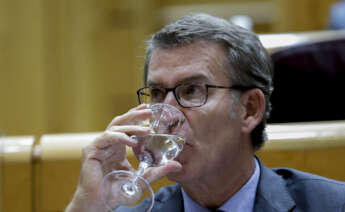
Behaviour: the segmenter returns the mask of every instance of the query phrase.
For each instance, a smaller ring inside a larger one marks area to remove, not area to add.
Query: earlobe
[[[242,132],[250,134],[253,130],[261,121],[264,115],[265,111],[265,98],[263,92],[259,89],[251,89],[243,94],[241,98],[242,108],[243,106],[242,117]]]

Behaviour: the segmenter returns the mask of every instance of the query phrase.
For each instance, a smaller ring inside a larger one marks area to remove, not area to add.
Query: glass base
[[[116,208],[121,206],[134,207],[138,205],[146,198],[151,198],[151,203],[149,207],[144,211],[149,212],[153,208],[154,200],[154,193],[151,187],[147,181],[143,178],[135,173],[129,171],[119,170],[117,171],[113,171],[107,174],[103,179],[100,185],[99,191],[103,201],[106,206],[110,211],[114,211],[116,212]]]

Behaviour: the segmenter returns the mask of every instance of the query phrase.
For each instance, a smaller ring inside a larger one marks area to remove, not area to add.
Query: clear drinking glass
[[[151,127],[151,134],[144,136],[133,136],[134,139],[138,140],[138,146],[133,150],[140,163],[137,171],[133,172],[121,170],[116,170],[109,173],[104,177],[100,185],[100,193],[105,204],[108,209],[113,211],[120,206],[135,206],[141,203],[142,199],[142,195],[144,191],[146,192],[151,201],[148,208],[143,210],[149,212],[153,208],[154,202],[154,193],[150,185],[142,176],[147,168],[161,166],[173,159],[181,152],[186,139],[180,134],[184,134],[181,129],[185,118],[182,112],[169,104],[154,104],[149,106],[153,113],[152,117],[148,120],[144,121],[138,124]]]

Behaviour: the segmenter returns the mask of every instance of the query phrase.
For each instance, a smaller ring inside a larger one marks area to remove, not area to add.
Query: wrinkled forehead
[[[211,41],[200,40],[191,43],[172,48],[159,48],[152,52],[151,58],[149,62],[146,85],[158,84],[162,84],[166,86],[184,82],[197,81],[201,81],[209,83],[213,82],[226,83],[230,80],[226,73],[227,65],[226,48],[219,43]]]

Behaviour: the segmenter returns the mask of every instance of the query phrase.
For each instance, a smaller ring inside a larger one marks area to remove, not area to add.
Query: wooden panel
[[[0,136],[0,212],[3,212],[4,210],[4,206],[3,202],[4,198],[3,188],[4,178],[4,173],[3,175],[4,171],[3,158],[3,143],[1,135]]]
[[[125,112],[129,108],[136,104],[135,90],[137,86],[130,80],[136,71],[132,65],[134,56],[133,48],[131,18],[133,12],[121,1],[103,1],[63,0],[61,1],[46,1],[44,5],[45,9],[45,30],[47,47],[46,52],[47,88],[48,132],[76,132],[96,130],[102,130],[114,115]]]
[[[273,24],[275,18],[275,14],[276,6],[275,2],[266,0],[267,1],[262,0],[260,1],[248,1],[250,2],[242,1],[235,1],[219,3],[211,2],[207,4],[173,5],[167,6],[160,8],[159,12],[159,16],[161,19],[160,25],[163,26],[171,22],[175,21],[179,18],[186,15],[193,13],[205,13],[221,17],[228,20],[233,16],[238,15],[245,15],[249,16],[252,20],[254,24]]]
[[[327,28],[328,16],[330,5],[338,0],[248,0],[244,1],[234,0],[227,1],[223,0],[212,1],[206,0],[200,0],[194,1],[190,0],[186,1],[179,0],[177,1],[157,1],[157,8],[165,10],[175,8],[181,11],[175,10],[177,15],[168,15],[168,17],[175,17],[188,14],[192,12],[204,12],[223,17],[227,19],[232,15],[234,10],[230,7],[227,13],[222,12],[225,7],[221,6],[225,4],[229,5],[233,4],[235,9],[236,5],[258,4],[257,11],[253,10],[249,7],[243,11],[238,11],[242,14],[249,15],[253,18],[254,23],[261,22],[262,18],[260,17],[271,17],[269,25],[264,28],[270,32],[295,32],[299,31],[322,30]],[[261,15],[255,15],[262,11],[260,4],[265,7],[268,4],[274,5],[273,10],[266,8],[267,14],[261,13]],[[217,10],[212,10],[217,6],[221,7]],[[255,30],[259,29],[263,30],[262,27],[257,28],[254,26]],[[263,31],[255,31],[259,33]],[[166,24],[166,21],[162,22]]]
[[[301,170],[305,167],[305,154],[304,150],[276,150],[270,151],[260,150],[257,154],[257,155],[262,161],[265,165],[272,168],[273,167],[286,167],[293,168]]]
[[[277,124],[273,124],[268,126],[267,130],[269,138],[264,147],[257,154],[268,167],[287,167],[309,172],[335,179],[345,181],[345,162],[344,158],[345,152],[345,121],[327,121],[325,122],[301,123]]]
[[[338,180],[345,181],[345,145],[337,147],[320,148],[311,150],[306,152],[305,157],[305,168],[302,168],[306,171],[327,177]]]
[[[152,18],[150,4],[140,3],[136,1],[90,0],[54,0],[50,1],[0,0],[0,94],[2,102],[0,106],[0,131],[10,135],[17,135],[31,133],[38,135],[46,133],[67,132],[80,132],[102,130],[115,115],[122,113],[138,103],[135,92],[142,84],[141,70],[144,52],[144,42],[152,28]]]
[[[274,26],[274,32],[292,32],[303,31],[320,30],[327,29],[327,24],[329,9],[331,4],[338,0],[275,0],[278,5],[278,9],[276,12],[278,16],[276,24]]]
[[[316,27],[320,29],[325,29],[329,27],[329,17],[330,9],[333,4],[340,1],[338,0],[320,0],[318,1],[313,1],[315,2],[317,6],[317,10],[314,11],[313,16],[317,21],[316,20],[317,24]]]
[[[0,106],[0,130],[10,135],[33,134],[38,135],[46,133],[98,131],[103,129],[113,116],[124,112],[137,103],[135,93],[136,89],[142,85],[142,68],[144,52],[144,40],[149,38],[149,34],[153,32],[161,26],[161,13],[165,10],[176,6],[190,8],[197,6],[213,5],[217,8],[227,5],[262,5],[256,10],[250,10],[255,13],[263,7],[269,11],[262,18],[273,19],[274,31],[279,32],[321,29],[327,19],[329,6],[334,0],[249,0],[243,1],[237,0],[227,1],[223,0],[171,1],[99,0],[52,0],[48,1],[38,0],[29,1],[23,0],[0,0],[0,94],[2,102]],[[254,21],[259,21],[259,16]],[[227,15],[227,9],[223,14]]]
[[[44,118],[45,110],[44,109],[43,68],[43,59],[44,57],[42,52],[43,46],[42,19],[41,0],[34,0],[30,1],[20,0],[0,0],[0,94],[1,98],[0,111],[0,130],[7,135],[41,134],[45,127]]]
[[[40,212],[57,211],[61,211],[71,199],[78,181],[80,167],[81,149],[92,141],[99,133],[87,133],[85,134],[76,134],[50,135],[46,135],[41,138],[40,143],[36,148],[39,153],[36,157],[35,168],[35,200],[36,210]]]
[[[20,212],[25,211],[29,212],[33,211],[33,199],[32,195],[33,191],[32,162],[32,150],[34,142],[34,137],[30,136],[25,137],[4,137],[0,138],[0,147],[2,147],[2,151],[0,153],[0,158],[2,159],[1,174],[0,178],[1,180],[1,185],[2,189],[0,195],[2,199],[2,203],[0,207],[2,211],[11,212]]]
[[[345,30],[323,30],[321,31],[313,31],[297,33],[283,33],[265,34],[261,34],[260,33],[259,38],[263,45],[268,51],[269,53],[273,53],[280,50],[296,45],[306,44],[307,43],[320,42],[329,40],[333,40],[343,38],[345,37]]]
[[[233,2],[258,2],[269,1],[267,0],[175,0],[173,1],[157,1],[157,5],[158,5],[161,7],[175,5],[189,5],[206,4],[212,4],[210,3],[219,4]]]
[[[310,149],[307,147],[304,149],[275,150],[268,151],[262,150],[258,153],[258,157],[262,160],[265,165],[272,168],[277,167],[287,167],[296,169],[312,173],[341,181],[345,181],[345,163],[344,157],[345,153],[345,149],[344,145],[339,147],[322,148]],[[328,141],[323,141],[326,143]]]
[[[316,8],[315,1],[307,0],[276,0],[278,4],[278,9],[277,14],[278,16],[274,31],[279,32],[303,31],[312,30],[316,30],[313,20],[315,20],[312,15]]]

